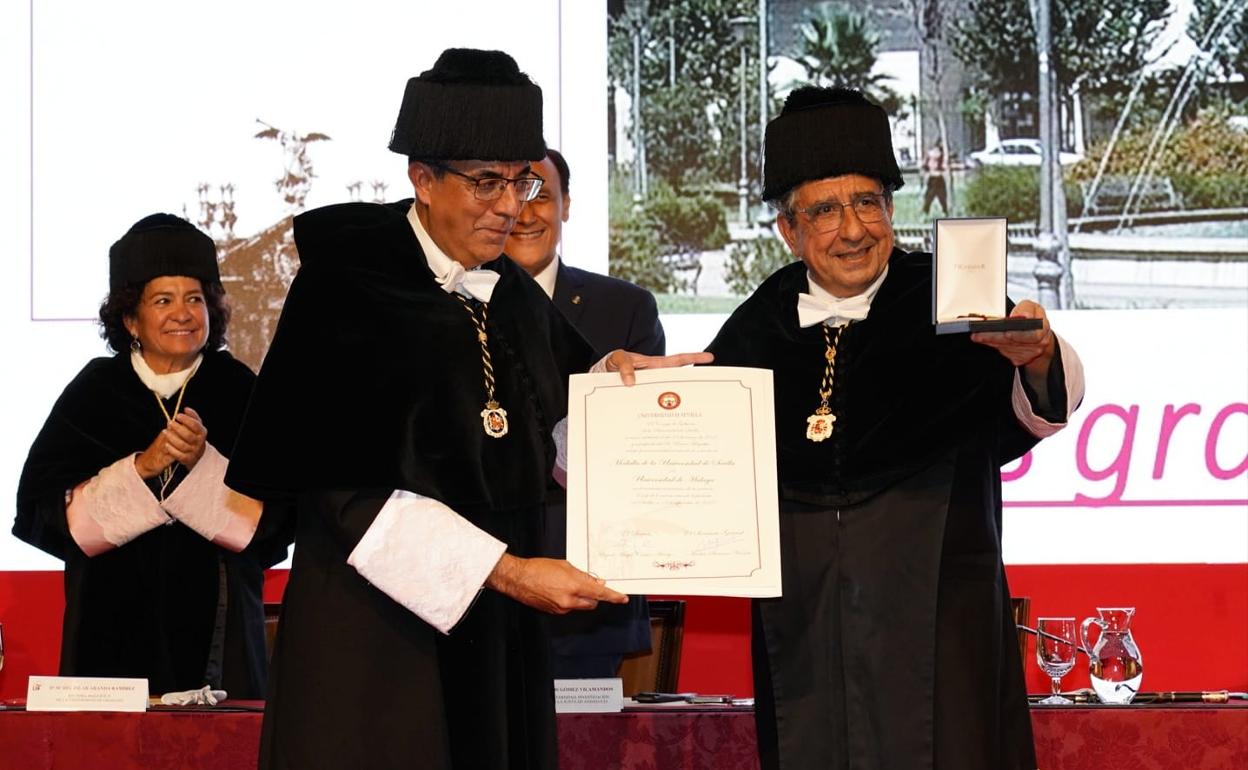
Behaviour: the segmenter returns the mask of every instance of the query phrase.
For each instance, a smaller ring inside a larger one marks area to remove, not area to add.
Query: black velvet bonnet
[[[802,87],[790,93],[780,114],[769,123],[766,130],[763,199],[769,201],[780,200],[791,190],[804,182],[849,174],[858,174],[880,180],[887,188],[896,189],[902,186],[903,180],[893,151],[888,117],[884,110],[854,89]]]
[[[142,284],[159,276],[186,276],[198,279],[204,284],[220,282],[216,248],[212,239],[186,220],[171,214],[158,213],[139,219],[109,250],[109,287],[111,293],[131,284]]]
[[[408,80],[401,107],[388,149],[412,158],[439,160],[539,161],[546,156],[542,127],[542,90],[519,70],[515,60],[504,52],[470,49],[446,49],[431,69]]]

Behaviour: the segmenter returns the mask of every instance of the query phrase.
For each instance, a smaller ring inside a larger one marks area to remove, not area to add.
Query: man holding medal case
[[[1043,307],[1025,299],[1008,314],[1040,329],[938,335],[933,316],[933,256],[895,248],[892,193],[902,185],[886,113],[855,90],[802,88],[792,92],[766,132],[764,198],[776,209],[779,232],[799,262],[774,273],[732,314],[708,349],[718,365],[762,367],[774,374],[783,597],[753,600],[753,655],[759,749],[762,768],[916,768],[1018,770],[1035,768],[1029,718],[1001,553],[1001,493],[999,468],[1064,426],[1083,394],[1081,363],[1072,348],[1051,331]]]

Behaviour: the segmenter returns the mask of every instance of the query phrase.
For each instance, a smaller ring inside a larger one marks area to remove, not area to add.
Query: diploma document
[[[713,366],[638,371],[635,386],[623,386],[617,373],[574,375],[570,380],[568,445],[567,558],[574,565],[606,580],[609,586],[622,592],[757,597],[781,596],[773,388],[770,370]]]

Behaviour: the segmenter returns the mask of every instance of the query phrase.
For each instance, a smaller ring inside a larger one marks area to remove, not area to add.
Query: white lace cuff
[[[80,493],[74,495],[74,504],[78,510],[87,514],[99,527],[105,539],[114,546],[121,546],[148,531],[169,521],[170,517],[164,512],[156,498],[140,477],[135,467],[134,455],[127,455],[101,471],[83,486]]]
[[[1023,386],[1021,378],[1021,369],[1016,367],[1011,398],[1014,413],[1022,426],[1035,437],[1043,439],[1056,433],[1067,425],[1071,415],[1083,399],[1085,386],[1083,369],[1080,358],[1072,346],[1055,333],[1056,344],[1060,347],[1060,352],[1066,392],[1066,417],[1060,422],[1051,422],[1036,414]]]
[[[447,634],[464,615],[506,549],[505,544],[472,524],[441,502],[406,490],[395,490],[346,561],[369,582],[442,633]]]
[[[203,455],[179,486],[164,502],[164,509],[180,522],[210,541],[236,552],[244,549],[254,536],[262,510],[262,503],[225,487],[224,480],[229,461],[209,443]]]

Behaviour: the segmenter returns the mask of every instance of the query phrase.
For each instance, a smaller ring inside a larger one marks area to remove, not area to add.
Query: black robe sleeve
[[[13,535],[57,558],[64,559],[68,548],[76,548],[69,533],[65,513],[67,492],[133,450],[124,445],[125,438],[101,431],[100,416],[93,408],[94,404],[107,411],[112,407],[105,398],[111,383],[109,359],[97,359],[90,362],[69,384],[58,398],[32,446],[20,478],[17,496],[17,509]]]

